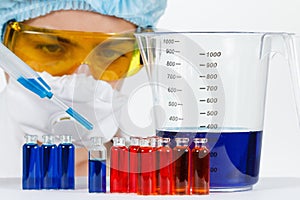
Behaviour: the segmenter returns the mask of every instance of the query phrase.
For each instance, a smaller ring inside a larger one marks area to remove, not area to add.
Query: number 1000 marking
[[[208,52],[206,53],[207,57],[219,57],[223,54],[220,52]]]

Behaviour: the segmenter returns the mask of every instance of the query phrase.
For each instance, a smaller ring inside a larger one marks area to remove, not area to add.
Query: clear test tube
[[[140,142],[140,146],[138,154],[139,171],[138,178],[138,187],[137,194],[142,195],[152,195],[156,194],[156,165],[156,157],[153,151],[153,147],[151,147],[149,138],[142,138]]]
[[[160,138],[157,150],[157,158],[156,160],[158,169],[157,172],[157,185],[156,190],[159,195],[169,195],[173,194],[174,189],[173,186],[173,166],[172,161],[173,163],[172,150],[170,146],[169,147],[170,142],[170,138]]]
[[[191,163],[192,161],[192,168],[191,172],[192,176],[192,194],[197,194],[201,195],[205,194],[209,194],[210,174],[210,154],[208,149],[206,146],[207,142],[207,138],[195,138],[193,139],[195,146],[192,150]]]
[[[128,192],[129,172],[129,156],[128,149],[125,145],[125,138],[119,137],[114,137],[113,140],[113,146],[111,147],[110,162],[110,192],[113,193],[126,193]]]
[[[131,193],[135,193],[137,192],[138,182],[138,171],[139,173],[138,166],[138,153],[140,146],[140,138],[138,137],[131,137],[130,140],[130,146],[128,147],[129,153],[129,192]]]
[[[75,148],[73,144],[72,143],[72,136],[70,135],[64,135],[60,136],[60,143],[58,146],[58,188],[61,189],[75,189]]]
[[[37,143],[37,136],[35,135],[25,135],[26,142],[23,146],[23,165],[22,184],[22,188],[25,190],[34,190],[41,189],[41,176],[40,155],[40,148]]]
[[[174,168],[174,194],[183,195],[189,195],[190,193],[190,154],[191,152],[189,146],[188,147],[189,138],[175,138],[176,144],[176,145],[173,149],[173,156],[174,164],[173,162]]]
[[[106,193],[106,169],[107,151],[103,143],[102,137],[92,137],[91,139],[92,145],[90,149],[89,147],[89,157],[88,168],[89,166],[88,175],[88,188],[90,193]]]
[[[55,143],[54,142],[54,136],[50,135],[44,135],[43,138],[43,143],[41,147],[41,158],[42,164],[41,162],[42,184],[42,189],[58,189],[58,165],[57,160],[58,162],[57,151],[57,147]]]

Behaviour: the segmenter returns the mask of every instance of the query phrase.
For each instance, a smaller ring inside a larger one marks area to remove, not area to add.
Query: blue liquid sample
[[[185,132],[163,131],[157,131],[158,136],[174,138],[177,137],[189,137],[191,142],[192,138],[203,137],[208,138],[208,147],[210,150],[210,188],[214,190],[239,190],[250,189],[258,181],[262,139],[262,131],[234,132],[211,133],[199,132]],[[194,144],[190,143],[191,150]],[[173,147],[175,142],[171,139]]]
[[[36,144],[24,144],[23,147],[23,169],[22,184],[22,188],[30,190],[39,189],[41,188],[41,178],[40,153],[39,146]]]
[[[57,157],[57,146],[54,144],[43,144],[41,147],[41,158],[42,164],[41,162],[42,167],[42,171],[41,169],[42,175],[42,189],[57,189],[58,187],[58,173],[57,166],[58,168]]]
[[[106,160],[103,160],[89,159],[89,178],[88,180],[89,192],[92,193],[96,192],[101,193],[105,193],[106,191]]]
[[[61,189],[74,189],[75,187],[75,162],[74,158],[75,158],[74,150],[75,148],[73,144],[65,143],[61,143],[63,144],[59,144],[58,149],[58,188]]]

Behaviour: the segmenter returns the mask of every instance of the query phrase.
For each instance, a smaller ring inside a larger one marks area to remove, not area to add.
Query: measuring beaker
[[[163,137],[169,137],[173,139],[179,137],[189,137],[191,142],[194,137],[207,137],[210,149],[210,185],[211,191],[236,191],[249,190],[258,181],[263,130],[265,98],[270,53],[274,50],[274,40],[284,43],[285,34],[281,33],[213,32],[153,32],[136,34],[143,59],[152,87],[154,99],[154,111],[156,126],[156,134]]]
[[[294,96],[295,101],[297,110],[298,124],[299,127],[300,125],[300,35],[298,34],[290,34],[290,37],[288,37],[287,44],[289,52],[288,53],[289,57],[288,62],[289,60],[290,72],[292,81]]]

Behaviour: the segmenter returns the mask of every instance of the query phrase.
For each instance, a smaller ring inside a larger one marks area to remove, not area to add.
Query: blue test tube
[[[61,189],[74,189],[75,187],[75,159],[74,161],[75,155],[75,151],[74,153],[75,148],[73,144],[72,143],[72,136],[68,135],[61,135],[60,138],[61,142],[58,146],[58,188]]]
[[[89,150],[89,169],[88,174],[89,172],[88,178],[88,182],[89,192],[92,193],[106,193],[106,166],[107,152],[101,137],[93,137],[91,139],[92,143],[92,147]]]
[[[57,189],[58,187],[58,172],[57,167],[58,169],[57,158],[57,147],[54,143],[54,136],[50,135],[44,135],[43,138],[43,143],[41,147],[41,160],[42,170],[41,168],[42,176],[42,189]]]
[[[41,187],[41,182],[40,153],[39,149],[40,149],[37,143],[37,136],[35,135],[25,135],[26,141],[26,142],[23,146],[23,167],[22,184],[22,188],[25,190],[29,190],[40,189]]]

